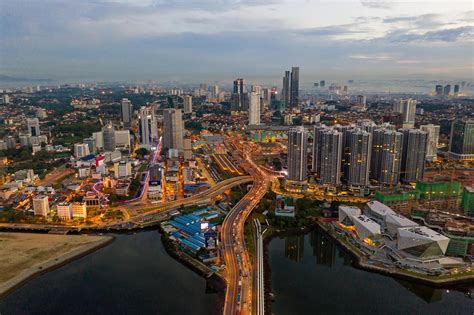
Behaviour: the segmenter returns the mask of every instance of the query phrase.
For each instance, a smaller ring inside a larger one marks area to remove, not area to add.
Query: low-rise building
[[[86,218],[87,216],[87,207],[85,202],[76,202],[72,203],[72,214],[73,218]]]
[[[7,200],[14,194],[19,191],[17,187],[3,187],[1,188],[0,189],[0,199]]]
[[[393,213],[392,214],[388,214],[385,218],[385,225],[388,233],[393,236],[397,234],[398,230],[398,228],[405,227],[413,227],[418,226],[418,224],[399,214]]]
[[[59,219],[64,220],[71,220],[73,216],[72,209],[72,204],[70,203],[64,202],[66,203],[59,203],[57,206],[57,215]]]
[[[127,196],[129,193],[130,183],[126,181],[122,181],[118,183],[117,184],[115,187],[115,193],[118,195],[123,196]]]
[[[446,252],[449,242],[449,238],[442,235],[424,226],[413,227],[399,228],[397,234],[397,248],[413,256],[421,258],[443,256]]]
[[[119,161],[121,162],[114,163],[114,172],[115,178],[119,178],[128,177],[132,175],[132,169],[131,162],[129,161]]]
[[[275,216],[285,217],[289,217],[294,218],[295,216],[295,211],[294,202],[292,198],[290,198],[282,196],[277,196],[276,199],[275,212]]]
[[[36,215],[43,216],[47,216],[50,210],[49,205],[49,201],[48,196],[42,195],[41,196],[37,196],[33,198],[33,204],[34,214]]]
[[[348,226],[354,225],[354,221],[353,221],[352,217],[361,215],[361,211],[360,208],[352,206],[346,206],[342,205],[338,207],[338,219],[340,223],[345,225]]]
[[[369,239],[373,240],[381,237],[381,232],[380,225],[376,222],[368,217],[364,215],[360,215],[358,216],[354,216],[352,217],[357,235],[361,240]]]
[[[96,208],[100,207],[100,197],[96,194],[92,192],[88,192],[84,198],[83,197],[83,202],[85,202],[87,208]]]
[[[14,173],[14,178],[15,180],[19,180],[27,182],[33,182],[36,176],[35,175],[33,169],[23,169],[25,170],[20,170]]]
[[[396,214],[396,212],[391,209],[391,208],[380,202],[376,200],[375,200],[368,202],[365,207],[364,212],[366,214],[372,218],[380,224],[384,222],[387,215],[392,214]]]

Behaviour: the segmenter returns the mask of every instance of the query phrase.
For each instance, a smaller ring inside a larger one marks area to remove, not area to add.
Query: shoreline
[[[360,255],[352,248],[345,243],[340,241],[336,238],[334,236],[328,228],[319,222],[315,224],[320,228],[334,241],[339,245],[354,258],[354,266],[360,269],[392,277],[419,283],[439,288],[447,288],[468,283],[474,283],[474,275],[468,275],[454,279],[429,279],[422,275],[418,276],[419,275],[405,273],[403,270],[392,271],[382,267],[375,266],[365,263]]]
[[[214,293],[217,294],[217,302],[215,310],[215,314],[222,314],[224,306],[225,299],[225,295],[227,288],[227,284],[224,278],[215,272],[209,275],[195,265],[190,261],[186,259],[175,250],[175,244],[170,240],[166,239],[164,231],[163,232],[160,225],[158,230],[161,235],[161,241],[168,255],[198,275],[206,280],[206,292]],[[190,259],[196,260],[190,256],[189,255]]]
[[[20,288],[30,280],[36,277],[64,266],[73,261],[81,258],[112,243],[116,238],[111,235],[99,235],[104,238],[91,244],[85,245],[72,251],[49,260],[41,264],[33,266],[23,271],[18,275],[3,284],[0,284],[0,299],[4,298],[16,290]],[[208,274],[188,260],[182,257],[174,248],[174,244],[170,241],[166,239],[160,225],[157,226],[117,232],[115,233],[124,234],[128,234],[134,232],[139,233],[146,230],[154,230],[161,234],[160,239],[167,254],[181,264],[199,276],[206,280],[206,292],[217,294],[218,301],[216,305],[215,314],[221,314],[224,305],[225,295],[227,285],[225,279],[215,272]],[[42,231],[30,231],[26,233],[39,234],[46,234]],[[8,233],[18,233],[18,231]]]
[[[275,231],[270,234],[266,235],[263,240],[264,278],[264,289],[265,309],[265,313],[272,314],[272,306],[274,299],[272,290],[271,279],[271,270],[269,256],[269,245],[274,238],[293,235],[303,234],[303,235],[309,232],[318,225],[308,226],[301,228],[294,228],[282,230]]]
[[[270,266],[269,253],[269,245],[274,238],[295,235],[303,235],[311,231],[316,228],[319,228],[335,242],[337,246],[340,246],[342,250],[349,254],[352,259],[351,266],[357,269],[379,274],[381,275],[408,281],[433,287],[439,289],[454,289],[458,286],[465,284],[474,283],[474,275],[470,275],[456,280],[448,279],[436,280],[426,279],[412,275],[396,272],[392,272],[369,265],[367,265],[360,261],[359,255],[346,245],[338,240],[330,233],[327,230],[318,220],[313,225],[300,228],[295,228],[276,231],[271,234],[265,236],[264,241],[264,270],[265,302],[265,312],[272,315],[272,305],[274,301],[274,294],[272,290],[271,279],[271,275],[272,271]]]
[[[80,247],[59,256],[59,257],[46,260],[40,264],[35,265],[21,272],[11,279],[0,285],[0,299],[5,297],[28,282],[30,280],[36,277],[61,267],[73,261],[81,258],[112,243],[115,239],[115,236],[105,235],[101,235],[102,239],[92,243]]]

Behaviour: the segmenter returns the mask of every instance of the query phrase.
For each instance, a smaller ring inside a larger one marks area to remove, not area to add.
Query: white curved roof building
[[[354,223],[352,219],[353,216],[357,216],[362,214],[360,208],[352,206],[346,206],[342,205],[338,207],[338,216],[339,222],[345,225],[353,225]]]
[[[399,250],[402,250],[416,257],[430,257],[441,256],[445,254],[449,243],[449,239],[441,234],[434,231],[424,226],[419,226],[415,227],[410,227],[398,228],[397,237],[397,246]]]
[[[381,234],[380,225],[376,222],[368,217],[364,215],[360,215],[358,216],[354,216],[352,217],[354,224],[358,237],[362,239],[367,238],[376,238],[380,236]]]
[[[385,220],[385,224],[389,234],[393,235],[397,235],[398,228],[405,227],[411,227],[418,226],[418,224],[401,215],[396,213],[394,213],[386,215]]]
[[[375,200],[368,202],[366,205],[365,209],[366,213],[377,220],[381,222],[384,222],[387,215],[390,214],[397,214],[391,208],[380,202]]]

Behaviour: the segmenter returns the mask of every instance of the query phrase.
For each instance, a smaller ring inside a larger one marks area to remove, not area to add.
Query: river
[[[438,289],[358,269],[352,266],[352,257],[321,230],[316,229],[304,235],[275,238],[270,241],[268,251],[271,274],[271,285],[275,300],[272,305],[272,312],[278,315],[293,314],[474,314],[474,285],[458,287],[456,290]]]
[[[217,294],[206,294],[206,281],[197,274],[168,255],[163,246],[158,231],[152,230],[128,235],[116,235],[116,240],[108,246],[55,270],[39,276],[29,281],[23,286],[0,300],[0,315],[14,314],[215,314],[218,300]]]

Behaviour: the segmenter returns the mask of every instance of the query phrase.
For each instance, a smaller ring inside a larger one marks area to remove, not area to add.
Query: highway
[[[258,315],[263,315],[265,310],[264,301],[264,267],[263,263],[264,259],[263,255],[263,233],[261,229],[260,221],[258,219],[254,219],[254,223],[256,231],[255,248],[256,248],[255,263],[255,269],[254,284],[256,300],[255,313]]]
[[[243,184],[253,182],[253,177],[249,176],[239,176],[220,182],[204,192],[182,200],[173,201],[168,203],[155,206],[148,209],[144,209],[146,212],[122,221],[111,224],[81,226],[75,225],[70,225],[34,224],[4,223],[0,224],[0,228],[24,229],[33,230],[65,229],[71,229],[71,230],[84,228],[91,229],[100,229],[115,228],[129,224],[130,227],[139,227],[143,224],[149,225],[156,221],[163,220],[166,216],[160,216],[170,211],[184,207],[193,205],[206,204],[210,203],[211,199],[212,198],[229,190],[234,187]],[[117,210],[121,210],[131,206],[127,204],[128,205],[123,205]]]
[[[162,204],[159,204],[153,207],[143,209],[147,212],[133,217],[134,218],[129,219],[134,222],[139,222],[143,220],[145,216],[156,214],[162,212],[202,203],[208,203],[210,199],[215,196],[223,193],[227,191],[236,186],[246,183],[252,182],[253,178],[250,176],[239,176],[241,177],[236,177],[225,180],[219,183],[207,190],[201,193],[195,195],[191,197],[180,200],[177,200]]]
[[[253,281],[253,268],[245,245],[244,232],[244,224],[251,212],[258,204],[269,189],[272,177],[261,170],[253,161],[244,146],[242,155],[246,168],[252,176],[254,180],[253,186],[250,190],[231,210],[223,222],[221,236],[223,257],[226,265],[226,275],[227,287],[224,308],[224,315],[245,314],[253,314],[255,307],[252,303],[254,294]],[[262,303],[263,306],[263,301],[258,301],[257,304]]]

